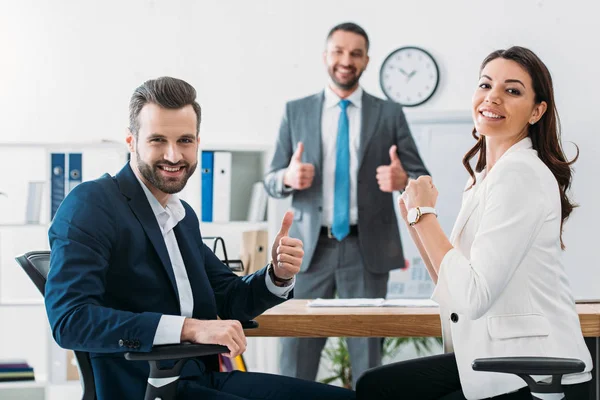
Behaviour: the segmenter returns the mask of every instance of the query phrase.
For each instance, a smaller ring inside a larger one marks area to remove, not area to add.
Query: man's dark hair
[[[188,105],[192,105],[197,117],[196,132],[198,135],[201,118],[201,109],[199,105],[196,101],[196,90],[189,84],[182,80],[170,77],[161,77],[156,79],[146,81],[134,91],[129,104],[129,129],[137,139],[140,126],[138,118],[143,106],[149,103],[153,103],[161,107],[168,109],[179,109]]]
[[[365,39],[366,45],[366,49],[368,52],[370,43],[368,36],[366,32],[363,28],[356,24],[351,22],[347,22],[336,25],[332,28],[329,33],[327,37],[327,42],[336,31],[340,31],[351,32],[357,34],[361,36]]]

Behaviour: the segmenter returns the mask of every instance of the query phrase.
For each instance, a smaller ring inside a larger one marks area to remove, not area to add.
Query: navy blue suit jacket
[[[45,294],[46,307],[54,339],[61,347],[90,353],[98,399],[143,398],[149,371],[148,363],[124,360],[124,353],[132,351],[146,352],[151,350],[158,323],[163,314],[180,315],[179,299],[174,274],[160,228],[145,194],[130,166],[126,165],[115,177],[106,175],[96,180],[80,184],[65,198],[56,215],[49,231],[51,251],[50,270]],[[236,276],[212,252],[202,241],[197,217],[188,203],[182,202],[187,213],[174,230],[190,281],[194,300],[194,319],[251,319],[285,300],[272,294],[265,285],[266,268],[243,278]],[[198,375],[205,369],[214,367],[217,356],[186,363],[182,377]]]

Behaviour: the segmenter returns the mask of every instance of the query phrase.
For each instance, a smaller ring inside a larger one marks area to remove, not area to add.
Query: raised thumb
[[[283,236],[288,236],[290,227],[291,227],[293,221],[293,217],[294,215],[292,211],[287,211],[283,218],[280,230],[279,231],[278,235]]]
[[[400,163],[400,160],[397,153],[397,147],[396,145],[392,145],[389,150],[390,160],[391,160],[391,164],[398,163]]]
[[[302,142],[298,142],[296,151],[294,153],[292,158],[297,161],[300,162],[302,161],[302,156],[304,149],[303,143]]]

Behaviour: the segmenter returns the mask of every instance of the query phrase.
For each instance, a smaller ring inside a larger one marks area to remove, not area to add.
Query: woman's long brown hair
[[[557,180],[560,192],[561,204],[561,223],[560,240],[562,249],[565,248],[562,238],[563,227],[564,223],[577,205],[570,200],[567,194],[572,182],[572,170],[571,165],[579,158],[579,150],[577,146],[577,155],[569,162],[561,146],[560,134],[561,130],[560,121],[555,102],[552,79],[549,71],[545,65],[531,50],[517,46],[505,50],[497,50],[488,55],[482,63],[480,71],[491,61],[497,58],[501,58],[514,61],[527,71],[532,80],[536,105],[544,100],[547,104],[547,110],[538,122],[528,127],[528,135],[532,141],[533,147],[537,152],[539,157],[550,170]],[[486,152],[485,137],[477,133],[474,127],[472,134],[477,141],[474,147],[469,150],[463,158],[463,163],[475,184],[475,174],[469,162],[475,155],[479,154],[475,168],[477,172],[482,172],[486,165]]]

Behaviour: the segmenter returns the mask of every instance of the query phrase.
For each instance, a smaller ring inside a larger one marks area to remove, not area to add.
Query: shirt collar
[[[338,105],[341,99],[331,88],[327,85],[324,92],[325,100],[325,107],[330,108]],[[363,89],[359,86],[351,95],[346,98],[346,100],[349,100],[352,105],[360,109],[362,106]]]
[[[138,175],[134,173],[146,196],[155,216],[161,225],[161,227],[164,223],[163,218],[164,218],[163,214],[167,214],[175,219],[175,225],[185,218],[185,209],[182,204],[180,199],[175,194],[171,194],[167,202],[166,207],[163,207],[157,199],[151,192]]]

